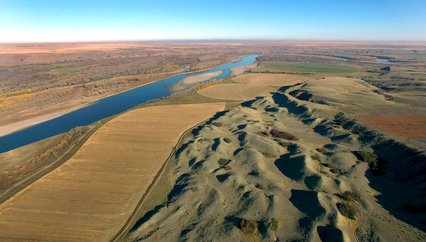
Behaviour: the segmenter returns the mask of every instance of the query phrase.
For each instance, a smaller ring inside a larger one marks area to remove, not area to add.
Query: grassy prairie
[[[251,70],[254,72],[287,72],[285,71],[294,72],[299,72],[304,73],[308,72],[321,73],[348,73],[357,72],[361,70],[355,67],[344,65],[334,65],[323,63],[298,63],[276,62],[264,62],[257,67]]]
[[[62,73],[72,73],[77,72],[88,68],[85,66],[81,66],[79,67],[65,67],[54,69],[55,72]]]

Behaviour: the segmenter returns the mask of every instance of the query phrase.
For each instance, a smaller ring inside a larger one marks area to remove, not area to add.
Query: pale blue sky
[[[248,39],[288,40],[387,41],[426,41],[426,0],[296,0],[292,1],[278,0],[237,1],[233,0],[221,1],[168,1],[154,0],[150,1],[110,0],[75,1],[55,0],[48,1],[0,0],[0,42],[42,42],[105,41],[165,40],[208,39]]]

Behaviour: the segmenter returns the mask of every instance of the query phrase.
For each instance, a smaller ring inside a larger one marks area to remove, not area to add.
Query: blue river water
[[[171,85],[190,75],[185,74],[171,77],[163,80],[128,91],[127,92],[99,100],[86,107],[79,109],[56,118],[4,136],[0,137],[0,153],[2,153],[50,137],[66,132],[78,126],[84,126],[108,117],[121,113],[138,105],[151,100],[163,98],[171,95],[163,85]],[[244,65],[253,64],[258,55],[243,56],[241,61],[236,63],[229,63],[206,72],[212,72],[224,70],[223,74],[213,79],[220,79],[227,77],[230,73],[229,68]],[[212,79],[205,82],[213,80]]]

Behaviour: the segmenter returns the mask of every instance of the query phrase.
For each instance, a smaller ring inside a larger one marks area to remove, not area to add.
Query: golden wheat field
[[[224,109],[224,103],[198,104],[164,106],[143,108],[127,112],[110,121],[97,131],[70,160],[60,167],[31,185],[0,206],[0,239],[21,240],[66,241],[88,241],[107,240],[117,232],[132,212],[184,131]]]
[[[198,91],[199,94],[207,97],[212,98],[226,100],[249,100],[254,98],[258,96],[267,96],[271,92],[276,91],[276,88],[265,86],[244,84],[240,84],[222,84],[214,85],[204,89]]]

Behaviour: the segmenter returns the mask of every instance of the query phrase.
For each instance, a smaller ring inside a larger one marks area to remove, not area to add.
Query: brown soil
[[[360,120],[375,126],[381,129],[391,133],[403,136],[407,138],[416,138],[420,137],[422,138],[426,138],[426,115],[360,115],[356,117]]]

